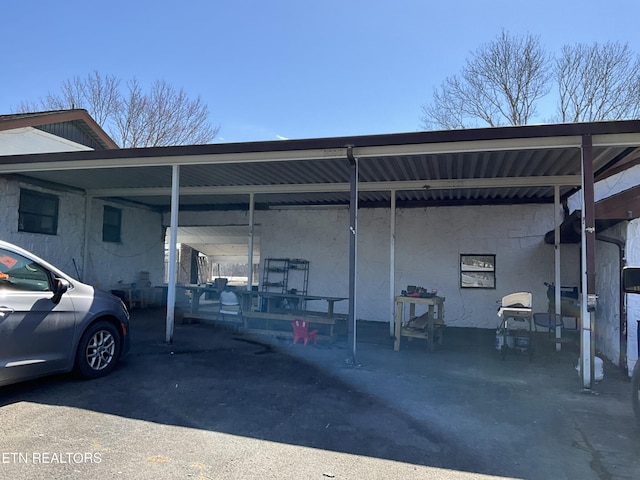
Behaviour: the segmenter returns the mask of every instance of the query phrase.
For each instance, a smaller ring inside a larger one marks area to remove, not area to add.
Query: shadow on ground
[[[519,478],[611,478],[638,470],[640,436],[634,427],[626,388],[630,388],[624,375],[608,364],[605,379],[589,393],[582,392],[574,366],[578,351],[567,345],[561,353],[554,352],[551,344],[539,342],[532,362],[517,353],[501,360],[493,347],[493,332],[448,329],[444,344],[431,354],[420,341],[404,342],[402,350],[395,353],[387,328],[363,330],[358,345],[358,366],[346,365],[347,350],[343,341],[315,346],[292,345],[290,340],[253,338],[214,325],[176,325],[173,345],[165,344],[163,311],[141,311],[132,316],[133,351],[111,376],[87,383],[68,376],[60,376],[4,388],[0,392],[0,405],[28,402],[77,408],[143,421],[225,433],[286,444],[456,470]]]

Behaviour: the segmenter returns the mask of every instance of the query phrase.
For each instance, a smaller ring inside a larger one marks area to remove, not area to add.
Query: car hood
[[[120,312],[120,316],[127,320],[129,316],[128,312],[122,301],[116,296],[110,293],[97,289],[90,285],[85,284],[76,280],[70,279],[70,287],[66,294],[70,296],[80,311],[90,312],[95,315],[105,311]]]

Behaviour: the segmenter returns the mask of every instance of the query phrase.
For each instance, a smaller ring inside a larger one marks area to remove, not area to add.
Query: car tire
[[[77,374],[84,378],[93,379],[102,377],[112,372],[116,365],[120,354],[121,344],[121,335],[117,328],[111,323],[107,321],[100,321],[92,325],[86,330],[81,339],[76,354],[76,358],[75,367]]]

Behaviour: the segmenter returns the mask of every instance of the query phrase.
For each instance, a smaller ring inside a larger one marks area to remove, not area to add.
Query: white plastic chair
[[[220,295],[220,307],[219,312],[222,317],[223,322],[228,321],[226,317],[228,316],[233,317],[232,322],[235,323],[241,323],[242,319],[242,315],[240,303],[237,295],[233,292],[228,290],[223,290]]]

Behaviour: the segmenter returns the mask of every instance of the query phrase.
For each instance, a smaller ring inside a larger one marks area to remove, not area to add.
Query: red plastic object
[[[309,340],[313,340],[313,344],[317,344],[317,336],[318,330],[309,330],[309,325],[304,319],[299,318],[292,321],[293,333],[293,343],[296,344],[299,340],[303,340],[305,346],[308,344]]]

